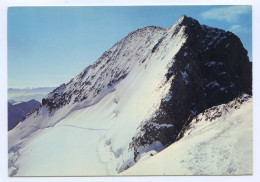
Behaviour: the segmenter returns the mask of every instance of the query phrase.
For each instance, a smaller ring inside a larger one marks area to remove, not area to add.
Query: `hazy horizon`
[[[43,86],[35,87],[19,87],[21,88],[17,87],[10,87],[6,88],[9,90],[10,89],[18,89],[16,90],[20,89],[18,90],[32,89],[38,89],[51,88],[55,88],[59,86],[59,85],[55,86],[45,86],[41,87]]]

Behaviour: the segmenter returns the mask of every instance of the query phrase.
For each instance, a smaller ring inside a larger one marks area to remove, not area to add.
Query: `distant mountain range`
[[[41,102],[44,97],[50,92],[56,88],[53,87],[41,87],[37,88],[26,88],[22,89],[14,88],[9,88],[8,91],[8,131],[14,128],[21,120],[25,119],[27,113],[35,109],[41,105]]]
[[[20,102],[24,102],[29,101],[33,99],[37,100],[37,101],[41,102],[43,97],[44,97],[50,92],[56,88],[54,87],[40,87],[38,88],[23,88],[25,89],[9,88],[8,91],[8,101],[11,103]]]
[[[34,109],[38,108],[41,104],[41,103],[33,99],[32,100],[25,102],[18,103],[13,104],[9,102],[8,103],[8,131],[14,128],[21,120],[25,119],[27,113],[34,110]]]

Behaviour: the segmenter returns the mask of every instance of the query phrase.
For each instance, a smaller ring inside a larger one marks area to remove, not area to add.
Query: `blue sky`
[[[250,60],[252,60],[252,11],[251,6],[130,6],[126,7],[12,7],[8,9],[8,88],[15,88],[57,86],[67,82],[78,74],[87,66],[93,63],[104,52],[129,33],[136,29],[151,25],[159,26],[167,28],[174,24],[181,15],[185,14],[198,20],[201,24],[205,24],[233,32],[239,36],[244,46],[248,51]]]

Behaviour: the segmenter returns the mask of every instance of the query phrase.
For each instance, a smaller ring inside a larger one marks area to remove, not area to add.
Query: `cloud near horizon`
[[[234,25],[230,27],[229,30],[230,31],[234,33],[248,33],[249,31],[247,28],[240,25]]]
[[[250,13],[251,11],[251,6],[229,6],[231,7],[226,7],[214,8],[210,10],[203,12],[201,15],[202,18],[205,19],[221,20],[229,22],[235,22],[239,20],[240,15]]]

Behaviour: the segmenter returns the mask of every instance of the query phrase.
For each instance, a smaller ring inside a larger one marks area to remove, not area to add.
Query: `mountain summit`
[[[142,159],[152,156],[161,151],[179,139],[182,135],[183,129],[199,114],[213,106],[227,103],[244,93],[252,95],[252,65],[248,58],[247,53],[238,37],[233,33],[199,24],[197,20],[184,15],[171,27],[167,29],[151,26],[133,31],[103,54],[94,64],[87,67],[67,84],[63,84],[47,95],[42,101],[42,106],[38,111],[33,113],[9,132],[9,176],[46,176],[107,175],[114,175],[127,169]]]

